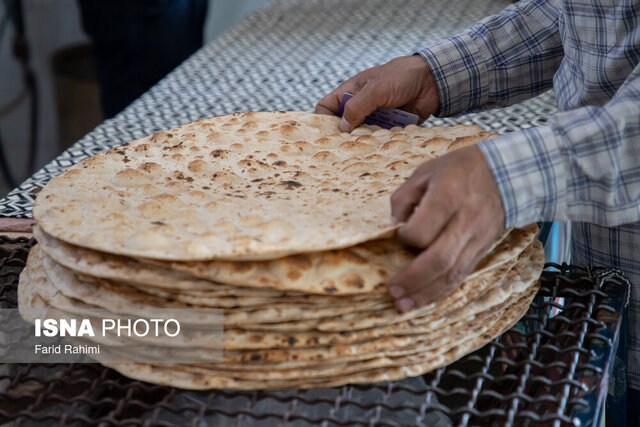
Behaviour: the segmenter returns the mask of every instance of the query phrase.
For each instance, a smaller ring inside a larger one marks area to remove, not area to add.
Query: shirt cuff
[[[487,102],[489,94],[489,85],[487,69],[480,48],[469,33],[462,33],[444,40],[430,47],[415,52],[423,57],[429,66],[436,82],[440,97],[440,109],[436,116],[443,117],[453,115],[479,108]]]
[[[566,216],[566,194],[567,172],[563,160],[559,140],[548,125],[512,133],[477,143],[488,163],[499,189],[505,213],[505,228],[523,227],[534,222],[542,221],[563,220]]]

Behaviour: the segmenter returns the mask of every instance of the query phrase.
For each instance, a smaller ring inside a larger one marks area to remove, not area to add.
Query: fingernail
[[[340,130],[344,132],[350,132],[351,130],[351,126],[347,120],[343,117],[342,116],[339,126]]]
[[[405,312],[410,310],[414,307],[415,303],[411,298],[403,298],[397,301],[396,302],[396,306],[400,311]]]
[[[396,225],[398,223],[398,219],[394,216],[392,216],[392,225]]]
[[[394,286],[396,285],[389,287],[389,293],[393,298],[398,299],[396,298],[401,298],[404,294],[405,293],[403,288],[399,286]]]

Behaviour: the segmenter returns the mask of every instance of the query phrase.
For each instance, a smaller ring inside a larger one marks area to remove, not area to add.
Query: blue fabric
[[[640,81],[640,0],[521,0],[500,13],[486,18],[467,30],[419,51],[432,69],[441,97],[440,115],[451,115],[498,106],[506,106],[533,96],[553,86],[559,113],[550,118],[547,125],[506,134],[479,144],[497,182],[505,211],[507,227],[517,227],[538,221],[574,220],[572,253],[573,263],[618,267],[626,273],[634,285],[629,312],[628,380],[631,387],[640,389]]]
[[[203,28],[207,7],[207,0],[79,0],[84,29],[92,39],[95,46],[103,112],[106,118],[114,116],[136,99],[198,49],[202,46]]]

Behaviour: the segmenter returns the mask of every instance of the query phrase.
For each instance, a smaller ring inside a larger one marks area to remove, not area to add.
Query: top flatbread
[[[47,234],[69,243],[110,253],[154,259],[183,261],[219,259],[240,260],[265,260],[298,253],[343,248],[387,236],[394,228],[391,223],[389,196],[418,165],[453,148],[474,143],[494,135],[474,126],[434,128],[411,126],[387,130],[363,125],[352,133],[341,133],[338,128],[339,118],[300,112],[262,112],[237,114],[200,120],[126,144],[80,162],[52,180],[39,194],[33,210],[34,218]]]

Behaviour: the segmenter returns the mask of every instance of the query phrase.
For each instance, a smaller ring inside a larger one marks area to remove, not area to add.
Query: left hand
[[[460,285],[504,230],[504,212],[498,188],[484,156],[478,147],[472,146],[457,150],[419,166],[412,175],[391,197],[392,213],[395,222],[407,222],[398,232],[399,238],[405,243],[423,250],[406,268],[388,283],[389,294],[395,299],[398,310],[407,311],[444,298]]]
[[[420,117],[419,124],[431,115],[436,113],[440,106],[440,97],[436,83],[429,67],[424,59],[418,55],[395,58],[385,64],[373,67],[357,74],[343,83],[336,89],[318,102],[314,112],[332,115],[337,114],[343,95],[348,92],[354,95],[345,105],[343,114],[339,125],[342,132],[349,132],[362,123],[366,117],[377,108],[401,108]]]

